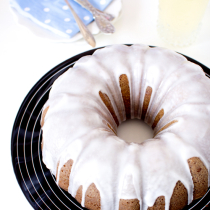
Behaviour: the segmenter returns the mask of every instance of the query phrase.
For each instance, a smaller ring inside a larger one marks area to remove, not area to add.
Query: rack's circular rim
[[[31,89],[23,101],[16,116],[13,127],[12,131],[11,142],[11,155],[13,167],[14,172],[19,185],[23,193],[27,199],[34,209],[43,209],[41,205],[45,207],[44,209],[51,209],[47,202],[51,201],[50,205],[53,205],[53,209],[60,209],[55,203],[55,202],[44,190],[44,187],[40,181],[36,170],[34,160],[38,157],[38,161],[41,167],[42,162],[40,153],[41,137],[41,133],[40,128],[39,121],[41,114],[42,109],[38,108],[40,102],[46,96],[50,89],[52,84],[55,79],[69,68],[73,66],[76,61],[80,58],[86,55],[91,55],[94,51],[104,47],[98,47],[100,48],[95,48],[76,55],[68,59],[56,66],[45,74]],[[85,209],[79,205],[76,200],[69,195],[64,192],[61,188],[56,185],[56,194],[54,191],[48,181],[49,177],[54,183],[56,182],[54,176],[50,173],[45,174],[45,172],[42,166],[40,171],[43,175],[43,181],[45,180],[47,187],[53,193],[55,193],[50,196],[55,196],[56,199],[60,199],[57,195],[58,193],[62,195],[68,202],[72,203],[72,207],[68,207],[64,202],[60,200],[61,204],[67,209],[71,209],[73,207],[77,207],[79,209]],[[206,196],[210,194],[210,187],[207,193],[198,201],[192,203],[184,209],[193,209],[196,205],[196,207],[201,209],[205,208],[205,205],[210,204],[210,199]],[[194,63],[199,65],[203,69],[206,74],[206,76],[210,78],[210,69],[201,63],[187,56],[182,54],[184,56],[190,61]],[[28,183],[25,181],[23,173],[20,166],[23,161],[26,167],[26,172],[29,177]],[[28,160],[32,161],[32,167],[34,171],[33,178],[31,178],[29,170],[27,166],[27,162],[31,162]],[[28,116],[25,131],[21,130],[21,126],[23,123],[24,118],[28,113]],[[26,142],[31,142],[30,147],[31,153],[29,158],[27,155]],[[34,145],[33,144],[34,138],[38,139],[37,140],[37,146],[37,154],[33,154]],[[21,159],[19,155],[19,146],[23,149],[23,154],[24,160]],[[20,136],[24,133],[23,140],[23,144],[18,145]],[[41,90],[49,81],[49,83],[46,87],[45,92],[42,92],[42,95],[39,95]],[[38,109],[37,119],[33,119],[33,115],[36,109]],[[34,123],[31,128],[33,132],[29,130],[31,119]],[[44,191],[44,193],[41,197],[39,191]],[[36,196],[37,200],[32,196],[33,192]],[[36,133],[36,125],[38,128],[39,133]],[[29,106],[33,104],[31,109],[29,111]],[[37,187],[37,182],[38,180],[39,187]],[[36,103],[34,105],[33,102],[34,99]],[[30,193],[30,187],[32,188]]]

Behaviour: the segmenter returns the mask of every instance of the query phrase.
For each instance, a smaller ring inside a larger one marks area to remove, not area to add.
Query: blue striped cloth
[[[73,16],[64,0],[10,0],[10,6],[15,9],[21,14],[29,18],[34,22],[42,27],[47,29],[55,33],[64,37],[72,37],[80,31],[75,21]],[[93,21],[93,16],[89,11],[85,9],[73,0],[69,0],[69,2],[82,21],[87,25]],[[113,0],[88,0],[92,5],[98,9],[103,11],[111,2]]]

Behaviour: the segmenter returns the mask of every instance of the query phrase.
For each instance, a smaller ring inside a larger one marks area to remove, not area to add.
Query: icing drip
[[[193,157],[200,157],[209,172],[210,164],[210,119],[210,83],[200,67],[188,61],[182,56],[172,51],[158,47],[153,48],[143,45],[126,46],[122,45],[114,45],[97,51],[91,56],[86,56],[77,61],[73,68],[69,69],[54,82],[47,101],[44,108],[49,107],[44,119],[43,132],[43,161],[55,176],[58,162],[58,181],[61,167],[69,160],[73,160],[68,190],[75,198],[78,189],[82,184],[82,205],[84,206],[85,191],[93,182],[101,194],[101,210],[119,209],[119,199],[138,199],[140,203],[140,208],[144,210],[153,205],[157,197],[165,196],[165,209],[169,209],[170,199],[177,181],[181,181],[188,192],[188,204],[193,200],[193,183],[187,160]],[[149,139],[140,144],[134,143],[127,143],[115,135],[117,125],[103,101],[99,93],[107,94],[119,124],[127,119],[123,101],[127,100],[122,97],[119,77],[126,74],[130,89],[130,118],[143,118],[147,124],[154,127],[154,131],[157,135],[153,139]],[[144,105],[145,93],[149,93],[148,104]]]

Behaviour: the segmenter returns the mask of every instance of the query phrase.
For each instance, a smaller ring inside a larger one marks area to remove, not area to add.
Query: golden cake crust
[[[137,199],[120,199],[119,204],[119,209],[122,210],[133,210],[140,209],[140,207],[139,200]]]
[[[121,90],[121,92],[124,104],[125,105],[126,119],[130,119],[131,118],[130,107],[130,93],[129,82],[127,76],[128,75],[122,74],[119,78],[119,82]]]
[[[119,123],[119,122],[114,110],[114,109],[108,96],[106,95],[108,94],[103,93],[100,91],[99,90],[99,95],[102,100],[108,109],[115,121],[118,127]]]
[[[189,166],[192,177],[193,183],[194,184],[193,199],[195,200],[200,198],[207,192],[208,188],[208,171],[207,169],[201,160],[197,157],[192,157],[194,158],[190,158],[188,161]]]
[[[147,112],[147,110],[149,106],[150,101],[152,93],[152,89],[149,85],[146,90],[143,104],[142,113],[141,119],[144,120]]]

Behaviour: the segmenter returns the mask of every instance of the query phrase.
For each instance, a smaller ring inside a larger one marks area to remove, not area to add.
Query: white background
[[[0,0],[0,69],[1,73],[0,80],[1,101],[0,106],[0,118],[1,144],[0,151],[1,171],[0,175],[1,185],[0,189],[1,195],[1,206],[5,209],[33,209],[24,196],[16,180],[13,170],[11,159],[11,133],[14,121],[19,108],[23,100],[28,92],[39,79],[52,68],[63,61],[81,52],[91,49],[91,47],[82,40],[72,43],[57,43],[36,37],[31,31],[24,27],[17,24],[11,11],[7,0]],[[189,56],[210,67],[210,5],[208,7],[202,22],[202,27],[198,37],[195,43],[189,47],[181,48],[170,47],[160,40],[156,31],[156,27],[158,7],[158,0],[122,0],[123,6],[121,16],[115,23],[116,32],[112,35],[108,35],[100,34],[95,36],[97,44],[96,47],[119,43],[131,44],[134,43],[142,43],[150,45],[167,47],[175,50]]]

